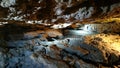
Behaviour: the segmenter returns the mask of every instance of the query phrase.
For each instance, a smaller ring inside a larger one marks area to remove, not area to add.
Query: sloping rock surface
[[[23,29],[15,29],[15,25],[13,26],[12,27],[13,29],[8,29],[8,35],[1,34],[5,32],[3,31],[1,32],[0,45],[0,68],[23,68],[119,68],[120,66],[120,36],[112,33],[104,34],[95,34],[92,32],[93,34],[90,34],[84,30],[75,30],[78,32],[84,32],[89,34],[77,34],[77,35],[73,33],[72,34],[68,32],[66,35],[66,30],[69,30],[67,29],[63,29],[65,30],[59,29],[47,29],[47,27],[43,28],[44,27],[39,25],[39,29],[37,29],[38,25],[35,29],[33,29],[35,26],[33,28],[28,25],[29,26],[29,30],[25,25],[26,29],[27,30],[22,31]],[[17,33],[18,32],[12,32],[12,30],[21,30],[21,32]],[[5,25],[1,28],[7,27],[7,25]],[[10,27],[11,28],[11,23],[8,28]],[[9,37],[9,39],[5,39],[8,37]],[[31,27],[32,29],[32,30],[30,29]]]
[[[0,68],[120,68],[120,14],[120,0],[0,0],[0,54]],[[90,24],[86,24],[84,23],[86,23],[91,23]],[[94,23],[96,24],[91,24],[92,23]],[[30,24],[25,24],[28,23]]]

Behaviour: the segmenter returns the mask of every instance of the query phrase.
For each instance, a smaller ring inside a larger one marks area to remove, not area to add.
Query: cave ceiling
[[[0,68],[120,68],[120,0],[0,0],[0,54]]]
[[[83,24],[86,23],[104,23],[103,18],[105,20],[110,20],[110,22],[112,17],[113,19],[112,21],[117,20],[115,19],[119,20],[120,14],[120,0],[1,0],[0,3],[0,10],[3,10],[1,11],[0,12],[0,20],[1,22],[8,21],[12,22],[15,21],[23,21],[29,23],[47,23],[53,24],[64,23],[73,23],[78,22]],[[101,22],[102,20],[103,22]]]

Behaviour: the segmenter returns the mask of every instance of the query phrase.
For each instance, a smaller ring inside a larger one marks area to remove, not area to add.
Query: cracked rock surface
[[[0,0],[0,54],[0,68],[120,68],[120,0]]]
[[[0,64],[0,68],[42,68],[117,68],[115,67],[119,68],[120,66],[120,38],[119,34],[115,34],[111,33],[105,34],[104,33],[96,34],[93,33],[92,35],[88,33],[89,34],[84,35],[80,34],[81,35],[72,34],[68,32],[70,34],[65,34],[67,29],[64,29],[64,31],[61,29],[51,29],[43,28],[43,26],[39,26],[39,28],[40,29],[36,29],[38,26],[34,29],[31,26],[32,30],[28,29],[27,31],[22,31],[22,29],[15,29],[17,30],[21,30],[21,32],[19,32],[19,34],[10,31],[14,30],[15,25],[11,27],[14,29],[9,29],[7,32],[10,34],[3,36],[3,34],[1,34],[1,40],[0,45],[2,45],[4,46],[0,46]],[[79,31],[86,32],[83,30],[76,30],[76,29],[73,31]],[[9,38],[9,40],[7,40],[5,36],[10,37]],[[0,33],[4,33],[4,31],[3,31]],[[11,25],[11,24],[9,25],[10,27]],[[7,26],[7,25],[5,26],[6,28]],[[4,27],[3,25],[2,29]],[[23,26],[22,26],[20,27],[25,27]]]
[[[49,0],[25,0],[27,1],[21,0],[1,0],[0,3],[0,10],[3,10],[1,11],[0,12],[0,20],[9,20],[24,21],[28,21],[28,20],[32,21],[27,23],[35,23],[39,24],[44,23],[51,23],[49,24],[58,23],[72,23],[78,21],[83,21],[87,19],[89,21],[94,21],[94,19],[98,19],[109,18],[119,18],[120,16],[120,0]]]

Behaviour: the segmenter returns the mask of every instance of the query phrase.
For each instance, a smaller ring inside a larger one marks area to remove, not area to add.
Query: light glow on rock
[[[65,23],[63,24],[57,24],[52,26],[51,28],[57,29],[62,28],[64,28],[71,25],[73,23]]]
[[[16,0],[2,0],[2,2],[0,4],[2,7],[10,7],[11,5],[15,5],[16,4]]]
[[[0,25],[7,24],[9,22],[0,22]]]

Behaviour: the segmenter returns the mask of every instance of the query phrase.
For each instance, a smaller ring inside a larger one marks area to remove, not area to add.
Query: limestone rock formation
[[[0,0],[0,54],[0,68],[120,68],[120,0]]]
[[[64,23],[73,22],[77,20],[78,21],[84,21],[82,20],[87,19],[94,20],[94,18],[97,19],[112,17],[120,17],[120,10],[119,12],[120,4],[120,0],[25,0],[27,1],[21,0],[2,0],[1,2],[0,9],[4,11],[0,11],[0,18],[3,20],[14,20],[23,21],[30,20],[35,21],[32,23]]]
[[[6,27],[12,29],[8,29],[7,32],[9,34],[3,35],[5,34],[1,34],[1,36],[0,40],[5,42],[0,42],[0,51],[1,63],[0,67],[3,68],[5,67],[12,68],[10,67],[14,68],[18,67],[23,68],[34,68],[32,67],[39,68],[63,68],[99,68],[103,67],[101,68],[107,67],[105,68],[117,67],[119,68],[120,66],[120,37],[118,34],[110,33],[109,32],[105,34],[103,33],[95,33],[91,31],[91,33],[90,35],[90,31],[80,30],[73,29],[75,31],[71,30],[75,33],[66,32],[69,30],[70,31],[70,29],[50,29],[49,27],[37,25],[28,25],[23,26],[19,24],[8,24],[10,25],[5,25],[1,27],[1,29],[3,28],[5,29]],[[14,30],[18,31],[18,30],[22,32],[17,33],[13,31],[16,31]],[[4,29],[1,33],[5,33]],[[15,29],[17,25],[18,29]],[[79,32],[80,33],[83,32],[82,34],[78,34]],[[78,32],[77,35],[76,32],[77,32]]]

